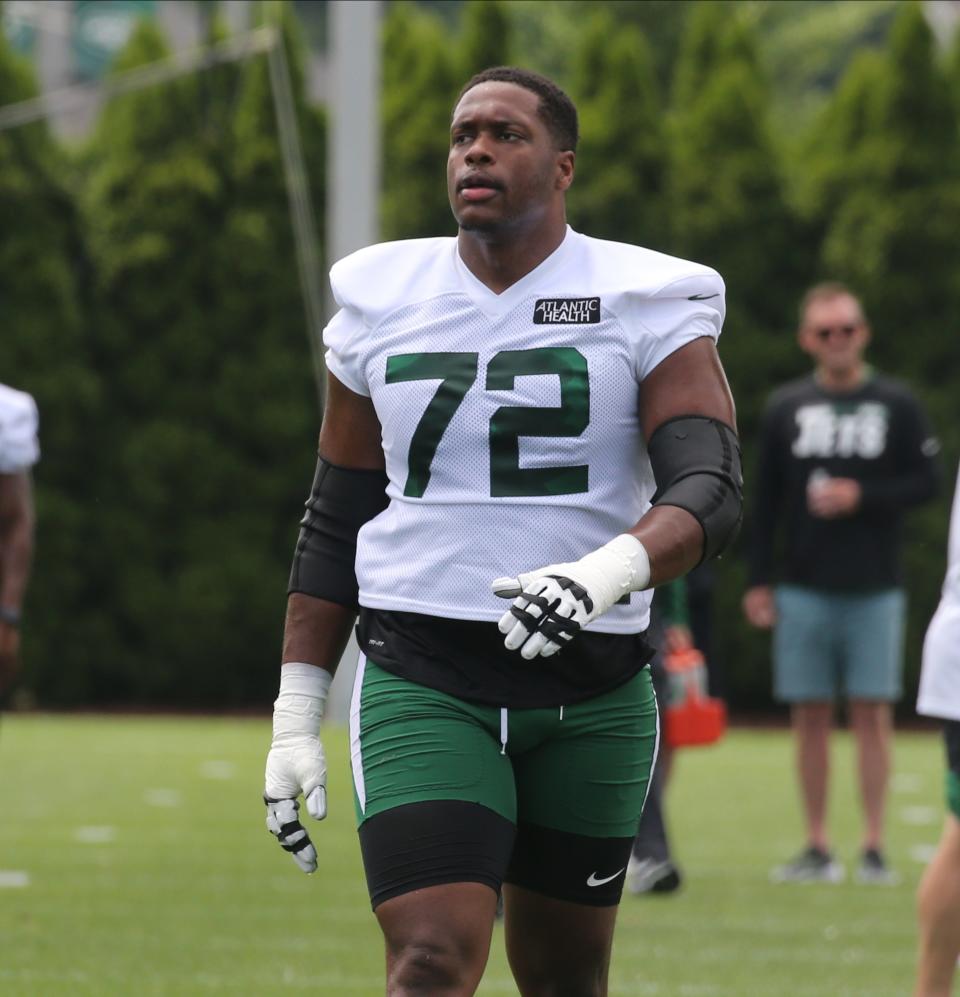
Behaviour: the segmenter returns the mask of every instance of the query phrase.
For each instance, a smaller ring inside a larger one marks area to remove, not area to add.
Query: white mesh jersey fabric
[[[330,370],[353,390],[370,395],[380,420],[388,477],[389,507],[360,530],[356,557],[361,606],[472,620],[498,620],[505,606],[490,590],[491,579],[578,558],[632,526],[648,507],[655,487],[637,417],[642,377],[673,350],[701,335],[717,336],[723,312],[723,282],[709,269],[631,247],[591,240],[570,231],[561,247],[536,269],[499,296],[489,291],[460,263],[453,240],[424,240],[372,248],[351,272],[349,258],[331,275],[342,310],[325,332]],[[648,622],[649,593],[633,593],[629,605],[617,605],[589,626],[598,632],[627,633],[642,631]],[[534,323],[545,301],[596,301],[581,307],[582,322]]]
[[[38,420],[36,404],[28,393],[0,384],[0,473],[15,473],[33,466],[39,458],[39,444],[37,436]]]
[[[947,572],[940,602],[925,634],[917,706],[917,712],[921,714],[960,721],[960,468],[958,474],[954,495],[949,531]]]
[[[947,571],[943,589],[943,599],[951,601],[960,611],[960,467],[958,473],[954,494],[949,530]]]

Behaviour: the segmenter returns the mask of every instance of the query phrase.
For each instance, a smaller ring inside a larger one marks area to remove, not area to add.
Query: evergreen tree
[[[659,89],[664,92],[671,77],[679,38],[688,9],[692,6],[693,0],[604,0],[603,4],[592,0],[565,0],[561,3],[545,3],[541,0],[509,0],[508,6],[515,51],[523,54],[523,65],[545,74],[565,89],[573,87],[571,56],[580,49],[584,30],[596,13],[604,12],[609,18],[612,30],[609,40],[613,40],[621,29],[629,26],[640,31],[647,40]],[[586,95],[578,92],[579,99]]]
[[[231,694],[239,702],[262,701],[272,694],[276,674],[262,662],[278,658],[278,626],[283,610],[285,587],[299,519],[313,471],[320,416],[289,205],[267,62],[262,58],[245,63],[232,126],[229,200],[218,260],[222,303],[218,311],[223,360],[217,385],[218,434],[231,441],[236,462],[224,487],[243,495],[226,518],[209,509],[206,522],[198,524],[198,533],[219,539],[220,551],[234,564],[234,584],[229,600],[218,608],[224,621],[239,616],[250,620],[229,637],[237,674]],[[326,120],[323,112],[304,103],[304,44],[289,3],[282,5],[280,19],[318,238],[323,229],[326,192]],[[212,556],[197,566],[195,584],[200,591],[210,590],[219,564]],[[202,628],[211,655],[216,655],[221,627]],[[210,674],[210,696],[216,695],[215,675]]]
[[[960,116],[960,29],[956,29],[954,34],[948,57],[947,70],[949,83],[953,94],[955,106]]]
[[[830,101],[823,110],[800,146],[801,168],[794,171],[797,179],[797,201],[804,214],[817,224],[821,234],[844,193],[853,180],[873,170],[873,145],[880,137],[877,133],[876,98],[887,70],[886,60],[880,52],[869,51],[860,54],[851,64]]]
[[[864,297],[879,332],[873,349],[879,363],[921,380],[934,382],[952,353],[950,340],[939,331],[953,326],[960,302],[960,249],[956,237],[956,219],[960,210],[960,163],[956,113],[948,80],[939,66],[933,40],[919,4],[906,4],[895,22],[884,58],[856,65],[838,92],[825,129],[816,206],[822,215],[825,232],[820,266],[823,273],[847,279]],[[906,338],[901,331],[916,325],[921,314],[923,327],[929,329],[919,350],[915,333]]]
[[[780,167],[769,129],[769,97],[766,82],[758,67],[753,36],[736,6],[700,2],[688,20],[677,69],[670,133],[669,198],[673,238],[672,252],[717,268],[727,284],[727,316],[719,350],[735,396],[749,495],[752,484],[753,448],[762,409],[771,386],[798,372],[801,362],[792,333],[797,300],[807,280],[805,264],[813,252],[786,202]],[[754,695],[767,648],[748,633],[738,610],[744,584],[742,563],[730,556],[718,567],[724,581],[716,586],[716,617],[729,622],[718,636],[730,673],[730,688],[736,695]]]
[[[105,434],[110,460],[102,469],[104,550],[115,585],[110,595],[113,644],[90,678],[89,694],[138,701],[236,703],[268,696],[274,679],[263,663],[276,658],[284,588],[297,517],[311,470],[318,415],[266,64],[261,56],[246,63],[232,86],[202,90],[195,77],[117,98],[104,113],[110,142],[99,141],[92,167],[89,210],[100,279],[101,362],[109,374],[109,404],[116,417]],[[156,27],[144,23],[133,36],[120,64],[160,58],[167,49]],[[319,128],[300,103],[306,148],[316,153]]]
[[[674,73],[672,99],[673,106],[683,108],[696,104],[704,89],[727,63],[746,63],[759,84],[760,70],[755,38],[744,26],[742,12],[732,0],[699,0],[693,7],[685,22]],[[767,85],[764,79],[761,88],[766,98]]]
[[[511,63],[511,50],[512,28],[505,4],[500,0],[471,0],[464,6],[462,34],[460,44],[461,56],[459,69],[463,84],[476,73],[493,66],[507,65]]]
[[[92,507],[82,501],[98,442],[96,437],[99,379],[92,369],[86,322],[88,315],[88,266],[80,221],[71,186],[68,162],[52,140],[45,122],[37,122],[0,131],[0,376],[1,381],[34,394],[39,407],[42,459],[36,470],[37,547],[25,614],[23,691],[27,695],[89,655],[95,643],[95,624],[88,611],[96,607],[98,571],[95,548],[90,543]],[[12,52],[0,32],[0,106],[35,97],[37,89],[29,66]]]
[[[386,239],[438,236],[455,232],[446,192],[445,172],[451,115],[458,89],[465,80],[459,80],[453,42],[440,21],[406,2],[390,6],[383,27],[383,73],[382,104],[384,173],[382,207],[382,230]]]
[[[852,122],[844,127],[848,144],[843,165],[834,170],[829,198],[824,200],[826,233],[821,255],[822,274],[846,280],[862,296],[875,333],[869,356],[882,370],[906,379],[927,404],[937,432],[943,438],[946,464],[953,469],[960,451],[960,434],[956,424],[956,388],[942,373],[956,367],[957,317],[960,312],[960,246],[957,239],[957,220],[960,216],[960,160],[956,112],[948,80],[939,66],[934,41],[919,4],[905,4],[892,28],[882,70],[876,72],[873,89],[860,88],[860,102],[842,108]],[[914,688],[920,641],[928,618],[936,602],[943,569],[929,554],[944,550],[948,495],[912,515],[906,586],[911,593],[908,651],[907,689]]]
[[[768,3],[752,5],[751,14],[762,38],[761,52],[774,84],[778,128],[781,138],[789,142],[800,124],[807,127],[835,88],[854,58],[863,53],[882,46],[897,12],[898,2],[866,3],[829,0],[801,3]]]
[[[660,97],[648,46],[642,34],[630,25],[618,28],[602,9],[590,18],[577,53],[573,88],[578,104],[581,136],[576,175],[569,199],[571,223],[592,236],[639,244],[666,251],[669,241],[666,229],[664,124]]]
[[[110,416],[99,437],[106,459],[97,466],[96,490],[100,493],[99,541],[111,586],[104,598],[112,630],[77,697],[145,699],[174,684],[180,663],[178,642],[192,629],[181,615],[184,601],[178,586],[185,559],[189,556],[186,525],[218,459],[208,435],[204,389],[216,377],[217,345],[207,331],[218,303],[208,235],[221,229],[224,216],[224,181],[198,147],[199,117],[188,78],[114,98],[105,108],[91,150],[87,208],[98,278],[97,344],[99,365],[105,373],[105,400]],[[165,58],[170,54],[159,28],[147,21],[140,24],[116,62],[118,72]]]
[[[956,114],[948,83],[937,61],[933,38],[919,4],[905,4],[892,29],[882,73],[876,72],[873,89],[861,92],[861,105],[845,108],[853,123],[846,128],[845,166],[836,172],[834,199],[829,203],[822,260],[823,271],[846,277],[862,292],[872,310],[894,329],[902,329],[917,321],[918,308],[922,307],[924,324],[945,329],[954,321],[960,299],[960,249],[956,236],[956,220],[960,206],[960,165]],[[876,352],[907,371],[919,364],[920,351],[926,358],[926,375],[940,369],[950,347],[940,339],[923,352],[903,345],[902,335],[880,336]]]
[[[729,326],[738,332],[723,344],[731,377],[744,384],[738,399],[742,416],[750,427],[758,414],[766,387],[757,374],[776,376],[788,365],[793,347],[789,337],[768,335],[792,326],[795,304],[806,278],[804,259],[810,249],[786,201],[779,164],[770,133],[768,91],[756,58],[752,35],[736,10],[720,4],[700,3],[689,20],[678,67],[670,132],[669,197],[674,252],[717,268],[727,283]],[[763,339],[751,339],[745,330],[766,334]]]

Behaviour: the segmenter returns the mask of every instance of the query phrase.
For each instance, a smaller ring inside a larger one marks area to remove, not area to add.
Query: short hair
[[[845,284],[838,281],[826,281],[817,284],[808,289],[801,300],[798,311],[799,326],[803,326],[809,306],[820,301],[830,300],[839,297],[849,297],[857,304],[861,319],[865,324],[867,320],[865,311],[861,299]]]
[[[485,69],[474,75],[463,87],[457,97],[457,104],[468,91],[480,84],[488,82],[505,82],[524,88],[538,96],[538,114],[561,151],[576,151],[579,134],[577,110],[571,98],[550,79],[532,71],[510,66],[499,66]]]

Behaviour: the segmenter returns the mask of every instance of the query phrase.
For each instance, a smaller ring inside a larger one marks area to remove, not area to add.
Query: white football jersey
[[[924,642],[917,711],[921,714],[960,721],[960,468],[953,501],[949,533],[947,572],[939,605],[928,627]]]
[[[25,392],[0,384],[0,473],[12,474],[27,469],[39,460],[39,445],[37,436],[38,422],[37,408],[32,396]]]
[[[324,332],[329,371],[351,390],[371,398],[381,423],[390,506],[359,531],[356,565],[361,606],[460,619],[497,621],[506,605],[489,589],[492,579],[579,558],[632,526],[648,508],[655,486],[638,419],[641,382],[666,356],[698,337],[718,337],[724,312],[724,283],[708,268],[637,247],[593,239],[569,230],[561,246],[535,269],[499,295],[476,279],[460,258],[454,237],[372,245],[340,261],[330,271],[339,310]],[[650,592],[634,593],[587,628],[610,633],[635,633],[647,628]]]

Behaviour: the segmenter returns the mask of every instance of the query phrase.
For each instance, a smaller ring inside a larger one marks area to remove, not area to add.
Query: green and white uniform
[[[724,310],[724,284],[713,270],[637,247],[593,239],[569,230],[561,246],[529,274],[497,296],[473,276],[460,259],[453,237],[373,245],[335,264],[330,274],[340,310],[324,332],[329,370],[350,389],[371,398],[382,425],[390,506],[360,530],[356,561],[360,606],[456,619],[497,621],[505,608],[489,589],[492,578],[576,559],[634,525],[649,506],[655,486],[638,420],[640,383],[666,356],[698,337],[718,337]],[[650,593],[645,591],[600,617],[587,628],[602,633],[638,633],[647,627]]]
[[[924,644],[922,665],[917,704],[918,713],[960,722],[960,468],[958,474],[950,522],[948,545],[948,564],[939,605],[928,627]]]
[[[593,621],[560,655],[530,662],[505,649],[496,625],[506,606],[490,591],[492,579],[578,558],[633,526],[649,507],[655,485],[639,422],[642,381],[668,355],[699,337],[718,338],[724,312],[724,282],[711,269],[637,247],[593,239],[568,229],[563,243],[540,265],[501,294],[492,293],[463,264],[453,237],[370,246],[335,264],[330,278],[340,310],[324,331],[328,368],[349,390],[371,398],[382,428],[390,505],[360,529],[355,563],[359,587],[361,664],[351,710],[351,747],[361,840],[377,841],[363,850],[373,897],[401,889],[371,855],[402,832],[375,834],[377,822],[411,804],[455,800],[477,804],[520,827],[517,849],[523,851],[525,821],[549,832],[615,842],[623,867],[641,810],[658,739],[655,702],[645,664],[651,652],[641,638],[648,624],[650,592],[636,592]],[[510,868],[513,880],[542,890],[536,877]],[[602,902],[617,902],[622,876]],[[587,802],[584,814],[568,803],[573,798]],[[588,903],[595,883],[583,873]],[[583,899],[573,888],[553,895]]]
[[[28,469],[38,462],[40,453],[37,433],[38,423],[37,408],[32,395],[0,383],[0,474],[14,474]]]
[[[929,624],[925,637],[917,705],[917,713],[944,719],[948,761],[946,796],[951,811],[960,819],[960,469],[958,469],[948,539],[948,564],[940,602]]]

